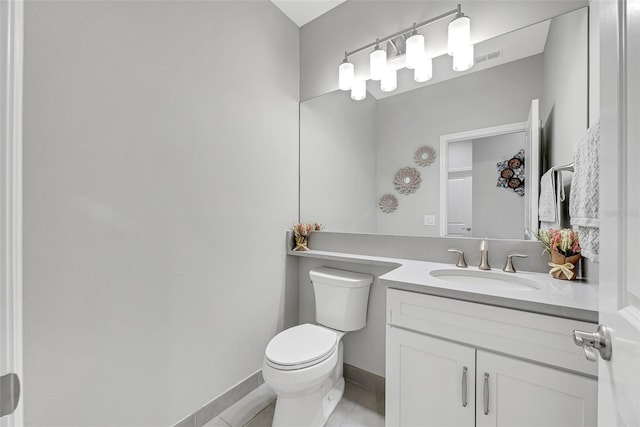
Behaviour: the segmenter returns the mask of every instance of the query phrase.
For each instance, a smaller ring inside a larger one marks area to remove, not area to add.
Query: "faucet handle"
[[[517,271],[514,267],[512,259],[513,257],[524,258],[528,257],[528,255],[518,254],[508,254],[507,257],[506,263],[504,269],[503,267],[503,271],[507,272],[514,273]]]
[[[463,251],[455,249],[449,249],[448,252],[458,253],[459,255],[456,265],[458,267],[463,268],[467,268],[467,264],[465,260],[464,253]]]

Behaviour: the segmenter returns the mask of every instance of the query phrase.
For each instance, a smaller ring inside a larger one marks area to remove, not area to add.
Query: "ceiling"
[[[300,27],[311,21],[344,2],[346,0],[270,0],[295,23]]]

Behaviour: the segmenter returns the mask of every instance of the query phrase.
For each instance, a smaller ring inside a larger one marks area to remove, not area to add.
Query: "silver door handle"
[[[18,375],[14,373],[10,373],[0,377],[0,417],[6,416],[14,412],[18,405],[20,396],[20,383]]]
[[[611,360],[612,352],[612,346],[610,330],[609,328],[603,325],[599,325],[597,331],[593,333],[586,332],[575,330],[573,332],[573,337],[574,343],[578,346],[582,346],[584,351],[585,357],[590,361],[597,361],[597,356],[594,350],[597,350],[603,360],[607,361]]]
[[[466,366],[463,367],[462,384],[462,407],[466,407],[468,402],[467,399],[467,372],[468,370]]]
[[[484,377],[484,388],[483,393],[484,413],[486,415],[488,415],[489,411],[489,374],[485,372]]]

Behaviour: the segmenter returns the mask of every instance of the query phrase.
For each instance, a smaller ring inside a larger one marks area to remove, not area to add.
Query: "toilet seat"
[[[270,366],[279,370],[294,370],[309,367],[317,364],[329,358],[335,352],[338,347],[339,341],[339,336],[337,332],[320,326],[309,324],[303,324],[288,329],[281,332],[272,339],[267,346],[265,353],[265,362]]]

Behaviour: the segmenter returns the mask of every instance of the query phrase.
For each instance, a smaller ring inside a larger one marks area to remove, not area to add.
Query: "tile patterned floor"
[[[345,394],[326,423],[326,427],[384,427],[384,397],[353,383],[347,381],[345,385]],[[275,394],[267,385],[263,384],[236,404],[205,425],[205,427],[271,427],[275,406]]]

